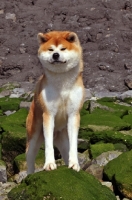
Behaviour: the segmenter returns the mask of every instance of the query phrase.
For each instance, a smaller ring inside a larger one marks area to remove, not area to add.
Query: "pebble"
[[[13,13],[6,13],[6,14],[5,18],[8,19],[14,20],[12,21],[15,22],[16,20],[16,15]]]
[[[101,185],[104,185],[111,189],[113,192],[113,187],[112,182],[105,181],[101,183],[103,184]]]
[[[15,113],[17,111],[11,111],[9,110],[3,113],[7,116],[8,116]]]
[[[4,10],[2,8],[0,11],[0,14],[4,14]]]

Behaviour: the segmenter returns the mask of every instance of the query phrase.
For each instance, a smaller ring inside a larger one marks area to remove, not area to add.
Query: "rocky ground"
[[[85,173],[81,172],[79,175],[67,171],[67,167],[58,169],[53,172],[53,176],[57,176],[57,180],[66,181],[68,180],[61,180],[64,174],[68,172],[69,174],[68,178],[71,180],[70,184],[74,185],[75,178],[79,179],[78,186],[80,189],[78,194],[80,199],[85,199],[85,195],[90,195],[92,194],[91,199],[110,200],[128,200],[132,199],[131,174],[131,169],[132,163],[131,159],[132,155],[132,106],[131,108],[132,100],[132,91],[122,93],[116,92],[110,93],[106,92],[91,93],[89,89],[86,89],[86,101],[81,112],[81,122],[78,143],[78,156],[81,167]],[[19,184],[26,175],[26,168],[27,170],[25,154],[26,135],[25,122],[29,107],[30,107],[30,102],[33,96],[32,90],[28,90],[20,87],[20,84],[13,83],[15,84],[9,84],[3,85],[0,91],[0,183],[0,200],[7,200],[7,194],[10,200],[13,200],[26,198],[30,200],[42,199],[42,195],[46,199],[48,199],[47,193],[50,186],[54,196],[59,195],[69,200],[70,196],[66,197],[64,192],[56,194],[53,185],[48,182],[49,186],[45,188],[45,184],[41,184],[44,188],[37,188],[38,193],[35,199],[34,194],[35,193],[30,191],[35,187],[31,183],[35,181],[38,186],[43,179],[43,173],[39,172],[37,176],[31,176],[31,181],[27,178],[19,187],[15,187]],[[41,171],[44,163],[44,146],[42,146],[37,156],[35,164],[36,170],[37,171]],[[59,152],[55,149],[56,162],[58,167],[64,165],[64,163],[60,156]],[[99,197],[96,191],[101,189],[102,192]],[[30,84],[25,82],[26,88],[30,88]],[[85,194],[86,183],[88,189],[87,194]],[[83,174],[85,181],[81,180],[82,174]],[[96,185],[96,190],[90,185]],[[109,190],[105,189],[104,185],[108,186]],[[54,184],[56,178],[51,180]],[[9,192],[13,187],[16,188],[9,193]],[[103,184],[97,183],[97,178],[101,183]],[[59,191],[63,191],[63,186]],[[30,193],[32,193],[33,197],[30,197]],[[76,193],[77,188],[73,191]],[[40,176],[42,179],[36,178]],[[47,177],[48,181],[51,177]],[[94,175],[96,179],[92,178]],[[43,194],[42,191],[46,191]],[[23,192],[23,187],[25,188]]]
[[[36,37],[38,32],[45,32],[53,30],[68,30],[75,31],[80,38],[84,54],[84,83],[86,88],[92,88],[93,90],[124,91],[132,89],[132,56],[131,58],[132,50],[132,0],[92,0],[86,1],[76,0],[72,1],[68,0],[67,1],[53,0],[46,1],[42,0],[35,0],[25,1],[15,0],[9,1],[1,0],[0,9],[0,46],[1,44],[0,53],[0,85],[7,82],[16,81],[21,82],[22,86],[25,81],[34,83],[42,73],[42,67],[38,60],[37,55],[38,44]]]
[[[87,1],[75,0],[71,1],[35,0],[26,1],[15,0],[9,1],[1,0],[0,7],[0,84],[1,87],[0,92],[0,178],[0,196],[0,200],[7,200],[7,193],[25,176],[25,172],[20,172],[26,169],[25,160],[25,120],[31,99],[33,95],[32,91],[39,76],[43,73],[41,65],[37,57],[37,53],[38,45],[36,37],[38,32],[45,32],[55,30],[70,30],[76,32],[80,39],[83,48],[84,66],[84,82],[86,89],[86,99],[90,99],[90,104],[87,105],[82,112],[82,116],[81,127],[79,135],[79,157],[82,169],[92,174],[111,189],[118,200],[127,200],[132,199],[131,177],[131,159],[132,153],[130,150],[132,147],[132,124],[131,120],[132,116],[131,106],[132,98],[132,23],[132,0],[91,0]],[[36,165],[37,169],[43,165],[43,154],[41,149]],[[14,181],[17,183],[7,181],[7,177]],[[11,193],[10,199],[14,199],[14,193]],[[104,97],[111,97],[104,100],[98,100]],[[93,198],[99,199],[94,192]],[[114,157],[119,157],[108,163]],[[92,185],[97,184],[95,180]],[[8,85],[7,82],[14,83]],[[58,165],[63,162],[59,161]]]

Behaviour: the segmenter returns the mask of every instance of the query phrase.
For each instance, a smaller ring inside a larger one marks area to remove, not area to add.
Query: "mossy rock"
[[[6,168],[6,165],[4,161],[0,159],[0,166],[5,166]]]
[[[19,88],[20,86],[20,84],[16,82],[12,83],[7,83],[1,86],[3,87],[0,88],[0,92],[1,92],[5,90],[13,90],[15,88]]]
[[[2,158],[2,144],[0,142],[0,161]]]
[[[124,115],[123,120],[131,125],[131,129],[132,127],[132,114],[130,114],[125,116]]]
[[[83,106],[80,113],[81,116],[85,115],[89,113],[89,107],[90,101],[86,101],[83,105]]]
[[[126,146],[127,145],[125,145],[121,143],[115,143],[117,144],[109,143],[97,143],[90,146],[90,152],[91,156],[93,159],[100,155],[104,152],[118,150],[124,152],[128,150]]]
[[[26,156],[25,152],[24,154],[21,154],[17,156],[14,160],[14,165],[16,170],[14,170],[18,172],[27,170]],[[35,164],[35,169],[38,169],[43,168],[44,162],[44,150],[40,149],[36,157]]]
[[[8,196],[9,200],[17,200],[15,199],[22,200],[42,200],[44,199],[57,200],[61,199],[66,200],[78,200],[82,199],[85,200],[89,199],[94,200],[116,200],[116,198],[112,191],[108,188],[106,186],[102,186],[100,182],[95,178],[91,175],[83,171],[77,172],[64,166],[60,167],[56,170],[47,172],[45,171],[39,172],[32,175],[29,175],[20,185],[13,189],[8,194]]]
[[[101,131],[102,129],[102,127],[106,127],[105,131],[106,130],[117,130],[115,131],[124,130],[130,130],[131,126],[130,124],[124,121],[120,118],[117,116],[109,114],[104,114],[100,115],[94,114],[88,114],[81,117],[81,122],[80,124],[81,128],[85,128],[89,127],[91,130],[96,131],[96,130]]]
[[[121,194],[126,197],[132,199],[132,150],[128,152],[126,152],[122,154],[117,158],[109,162],[104,168],[104,175],[105,179],[112,181],[116,187],[118,191],[120,191]]]
[[[9,162],[13,163],[13,161],[16,156],[25,152],[26,144],[26,132],[25,123],[27,114],[27,110],[25,109],[20,109],[20,110],[13,114],[5,118],[1,125],[2,128],[4,132],[2,134],[2,159],[3,157],[6,162]]]
[[[0,110],[0,116],[3,116],[3,112],[4,111]]]
[[[113,144],[111,143],[98,143],[100,144],[95,144],[90,146],[90,153],[93,159],[94,158],[95,158],[101,154],[101,153],[109,151],[115,150],[115,148]]]
[[[7,128],[8,130],[2,134],[2,144],[3,148],[2,149],[4,156],[6,153],[8,157],[8,153],[10,152],[10,153],[15,151],[17,155],[24,152],[25,151],[26,137],[26,132],[25,127],[23,127],[15,125],[14,126],[12,125],[13,126],[8,126]]]
[[[22,99],[16,98],[2,97],[4,98],[0,98],[0,109],[4,112],[8,110],[12,111],[17,110],[18,110],[20,106],[19,107],[21,100]]]
[[[98,132],[100,131],[92,132],[94,131],[89,131],[89,129],[86,129],[80,128],[79,133],[79,138],[90,140],[90,143],[93,144],[94,144],[98,142],[111,143],[115,144],[117,143],[121,143],[127,146],[128,149],[132,149],[132,136],[130,135],[124,134],[118,131],[102,131]]]
[[[96,101],[98,102],[98,103],[104,106],[107,106],[110,110],[109,111],[110,113],[120,117],[122,118],[123,116],[129,114],[127,113],[132,113],[132,107],[131,106],[127,106],[118,104],[118,102],[103,101],[103,99],[100,99]]]
[[[26,119],[28,113],[27,109],[23,108],[22,108],[16,112],[15,113],[10,115],[7,117],[5,117],[1,124],[1,128],[2,127],[4,131],[8,131],[10,130],[8,126],[12,126],[15,125],[25,127]]]
[[[122,101],[129,104],[132,105],[132,98],[128,97],[130,98],[126,98]]]

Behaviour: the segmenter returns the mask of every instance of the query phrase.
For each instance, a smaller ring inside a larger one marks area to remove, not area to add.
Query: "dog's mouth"
[[[49,63],[54,64],[63,64],[67,62],[65,61],[61,61],[57,60],[59,61],[55,60]]]

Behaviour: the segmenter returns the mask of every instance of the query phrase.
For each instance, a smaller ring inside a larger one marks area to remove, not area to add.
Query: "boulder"
[[[69,200],[78,200],[82,199],[85,200],[90,199],[97,200],[116,200],[115,196],[110,189],[105,186],[101,186],[103,185],[95,178],[91,175],[83,171],[77,172],[64,166],[60,167],[56,170],[50,171],[49,172],[45,171],[40,172],[27,176],[26,178],[20,185],[13,189],[8,193],[8,197],[10,200],[14,200],[18,199],[20,200],[24,199],[33,200],[53,199],[60,200],[58,199]]]
[[[112,181],[114,183],[115,187],[123,196],[127,198],[132,199],[132,150],[124,153],[123,153],[117,158],[109,162],[104,168],[104,175],[105,179]]]
[[[123,152],[128,150],[126,146],[127,145],[125,145],[121,143],[111,144],[113,143],[95,143],[97,144],[92,144],[90,147],[90,153],[92,158],[95,158],[104,152],[112,151],[116,150],[121,151]]]
[[[16,156],[25,152],[26,144],[26,134],[25,123],[27,114],[27,110],[25,109],[20,109],[20,110],[13,114],[7,117],[1,117],[5,119],[1,122],[2,131],[3,129],[2,138],[2,159],[6,162],[8,171],[9,173],[9,168],[12,168],[12,162]],[[11,172],[7,175],[12,175],[13,172]]]

